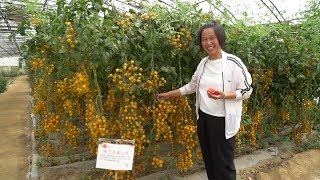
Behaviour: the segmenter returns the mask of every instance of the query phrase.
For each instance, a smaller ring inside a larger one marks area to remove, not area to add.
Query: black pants
[[[234,163],[234,155],[235,137],[228,139],[225,138],[225,117],[217,117],[209,115],[199,110],[199,118],[197,122],[197,128],[198,136],[207,173],[208,179],[211,180],[236,180],[236,171]]]

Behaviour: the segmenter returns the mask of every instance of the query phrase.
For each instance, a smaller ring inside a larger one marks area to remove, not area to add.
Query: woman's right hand
[[[158,101],[162,101],[168,99],[172,97],[177,97],[181,96],[181,93],[179,89],[177,89],[163,93],[157,94],[157,99]]]
[[[168,93],[166,92],[167,93],[163,93],[157,94],[157,99],[158,101],[162,101],[168,99],[169,97]]]

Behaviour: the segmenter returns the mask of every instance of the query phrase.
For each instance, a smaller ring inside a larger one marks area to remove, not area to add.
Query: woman
[[[234,55],[226,53],[221,48],[225,46],[226,38],[226,34],[221,25],[216,22],[212,22],[201,27],[198,33],[198,37],[200,42],[200,47],[209,55],[202,59],[197,68],[189,83],[178,89],[163,93],[157,95],[157,99],[160,101],[173,97],[182,96],[196,92],[196,104],[197,126],[197,131],[208,178],[210,180],[236,180],[236,172],[234,162],[234,156],[235,136],[239,129],[240,125],[242,110],[242,101],[250,96],[252,92],[252,78],[246,67],[240,59]]]

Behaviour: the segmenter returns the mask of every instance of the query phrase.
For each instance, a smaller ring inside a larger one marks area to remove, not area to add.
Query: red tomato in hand
[[[208,90],[211,94],[215,95],[219,95],[219,93],[214,89],[213,88],[209,88]]]

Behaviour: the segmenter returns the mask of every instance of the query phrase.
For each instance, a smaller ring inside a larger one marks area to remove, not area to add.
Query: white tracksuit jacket
[[[233,137],[238,131],[240,127],[241,118],[242,112],[242,100],[249,98],[253,90],[251,86],[252,82],[252,78],[246,67],[241,60],[241,59],[234,55],[222,51],[223,67],[223,71],[222,75],[223,81],[223,90],[225,93],[232,92],[236,93],[236,99],[225,99],[225,135],[226,139]],[[179,89],[182,95],[187,95],[196,92],[196,108],[197,120],[199,117],[198,110],[200,105],[199,100],[199,85],[200,79],[203,73],[206,63],[209,59],[207,57],[202,59],[197,68],[190,82]]]

